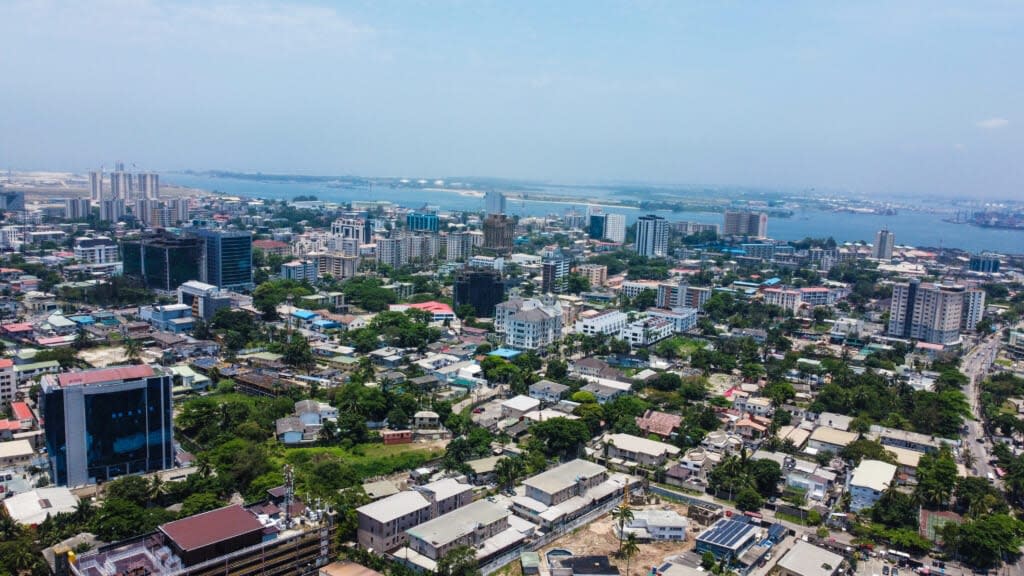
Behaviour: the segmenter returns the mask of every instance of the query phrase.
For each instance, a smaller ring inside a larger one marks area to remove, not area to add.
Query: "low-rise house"
[[[686,539],[686,529],[688,525],[687,519],[674,511],[666,510],[641,509],[633,512],[633,517],[623,528],[621,536],[625,538],[630,534],[635,534],[640,541],[682,541]],[[618,532],[617,525],[614,531]]]
[[[540,406],[540,401],[525,395],[519,395],[505,401],[501,405],[501,414],[503,418],[518,418],[524,415],[528,412],[538,409]]]
[[[854,512],[859,512],[864,509],[872,506],[878,501],[882,494],[893,482],[897,469],[895,465],[875,460],[863,460],[854,471],[849,486],[851,499],[850,510]]]
[[[636,417],[636,423],[639,429],[645,434],[649,435],[653,434],[665,439],[671,438],[682,423],[682,417],[679,415],[666,413],[650,409],[648,409],[643,416]]]
[[[808,447],[820,452],[829,452],[835,454],[839,453],[845,447],[858,439],[859,435],[856,433],[838,430],[825,426],[818,426],[811,434],[808,443]]]
[[[553,403],[559,402],[570,389],[570,386],[544,379],[529,386],[529,396],[532,398],[542,402]]]
[[[756,542],[758,532],[758,528],[752,524],[727,518],[721,518],[697,536],[695,549],[698,554],[709,552],[714,555],[717,559],[729,561],[739,558],[742,553]]]
[[[677,456],[681,450],[676,446],[627,434],[605,434],[601,442],[605,456],[609,463],[629,466],[638,465],[649,468],[655,468],[663,466],[669,458]]]
[[[415,429],[437,429],[441,427],[439,416],[436,412],[428,411],[417,411],[413,417],[413,425]]]

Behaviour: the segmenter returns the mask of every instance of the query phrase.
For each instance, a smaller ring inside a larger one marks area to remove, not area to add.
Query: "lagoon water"
[[[797,240],[807,237],[832,237],[840,242],[863,240],[872,243],[877,230],[886,227],[896,233],[896,244],[926,247],[959,248],[974,252],[988,250],[1016,254],[1024,253],[1024,231],[986,228],[944,222],[942,214],[906,211],[890,216],[830,212],[815,210],[800,210],[789,218],[769,217],[768,232],[773,239]],[[323,182],[270,182],[192,174],[167,174],[162,177],[167,183],[230,194],[269,199],[291,199],[299,195],[313,195],[322,200],[338,202],[387,200],[406,207],[436,206],[444,210],[479,211],[483,209],[483,198],[454,191],[398,187],[346,185],[332,187]],[[560,215],[571,207],[585,213],[586,203],[577,204],[508,199],[507,210],[510,214],[524,216]],[[542,193],[591,198],[636,199],[631,190],[619,192],[608,188],[563,187],[543,187]],[[671,221],[692,221],[706,223],[722,223],[722,214],[711,212],[677,212],[653,211]],[[649,211],[615,206],[604,211],[626,214],[628,224]]]

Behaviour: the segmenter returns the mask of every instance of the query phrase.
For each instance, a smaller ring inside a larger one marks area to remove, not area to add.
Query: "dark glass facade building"
[[[176,290],[179,285],[189,280],[199,279],[199,264],[202,253],[202,240],[194,237],[178,236],[165,231],[160,231],[133,239],[124,240],[121,245],[123,268],[123,274],[140,280],[147,288],[168,292]]]
[[[200,229],[194,232],[204,241],[203,256],[203,275],[201,279],[205,282],[223,289],[253,289],[252,235],[249,231]]]
[[[469,268],[457,273],[454,281],[453,292],[453,302],[456,310],[461,306],[467,304],[473,306],[477,318],[493,318],[495,306],[504,301],[505,286],[500,274],[492,269],[483,269]]]
[[[409,213],[406,222],[409,230],[416,231],[421,231],[438,232],[440,223],[437,214],[429,213]]]
[[[139,365],[43,376],[41,383],[40,409],[45,422],[45,436],[52,477],[57,485],[78,486],[103,481],[123,475],[149,472],[171,468],[174,462],[172,415],[172,376],[145,365]]]
[[[591,239],[598,240],[604,239],[605,234],[605,215],[601,214],[596,215],[591,215],[589,219],[588,234]]]

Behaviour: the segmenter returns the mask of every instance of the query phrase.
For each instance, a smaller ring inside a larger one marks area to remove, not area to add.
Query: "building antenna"
[[[291,465],[286,464],[284,467],[285,489],[284,500],[285,514],[284,525],[286,529],[290,527],[291,523],[291,513],[292,503],[294,499],[294,479],[293,470]]]

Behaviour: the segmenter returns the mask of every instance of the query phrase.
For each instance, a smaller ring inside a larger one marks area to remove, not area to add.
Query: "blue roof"
[[[95,320],[92,316],[88,315],[78,315],[76,316],[70,316],[69,319],[79,324],[88,325],[94,324]]]
[[[765,280],[762,284],[766,286],[773,286],[780,283],[782,278],[774,277],[767,280]]]
[[[698,536],[698,540],[705,543],[730,549],[735,549],[755,532],[757,528],[745,522],[729,519],[721,519]]]
[[[340,326],[338,323],[332,320],[323,319],[320,319],[313,321],[313,324],[324,328],[332,328]]]
[[[300,309],[296,309],[292,311],[292,315],[300,319],[305,320],[309,320],[318,317],[318,315],[311,311]]]
[[[489,356],[497,356],[506,359],[511,359],[521,354],[521,352],[516,350],[505,348],[498,348],[489,353]]]

